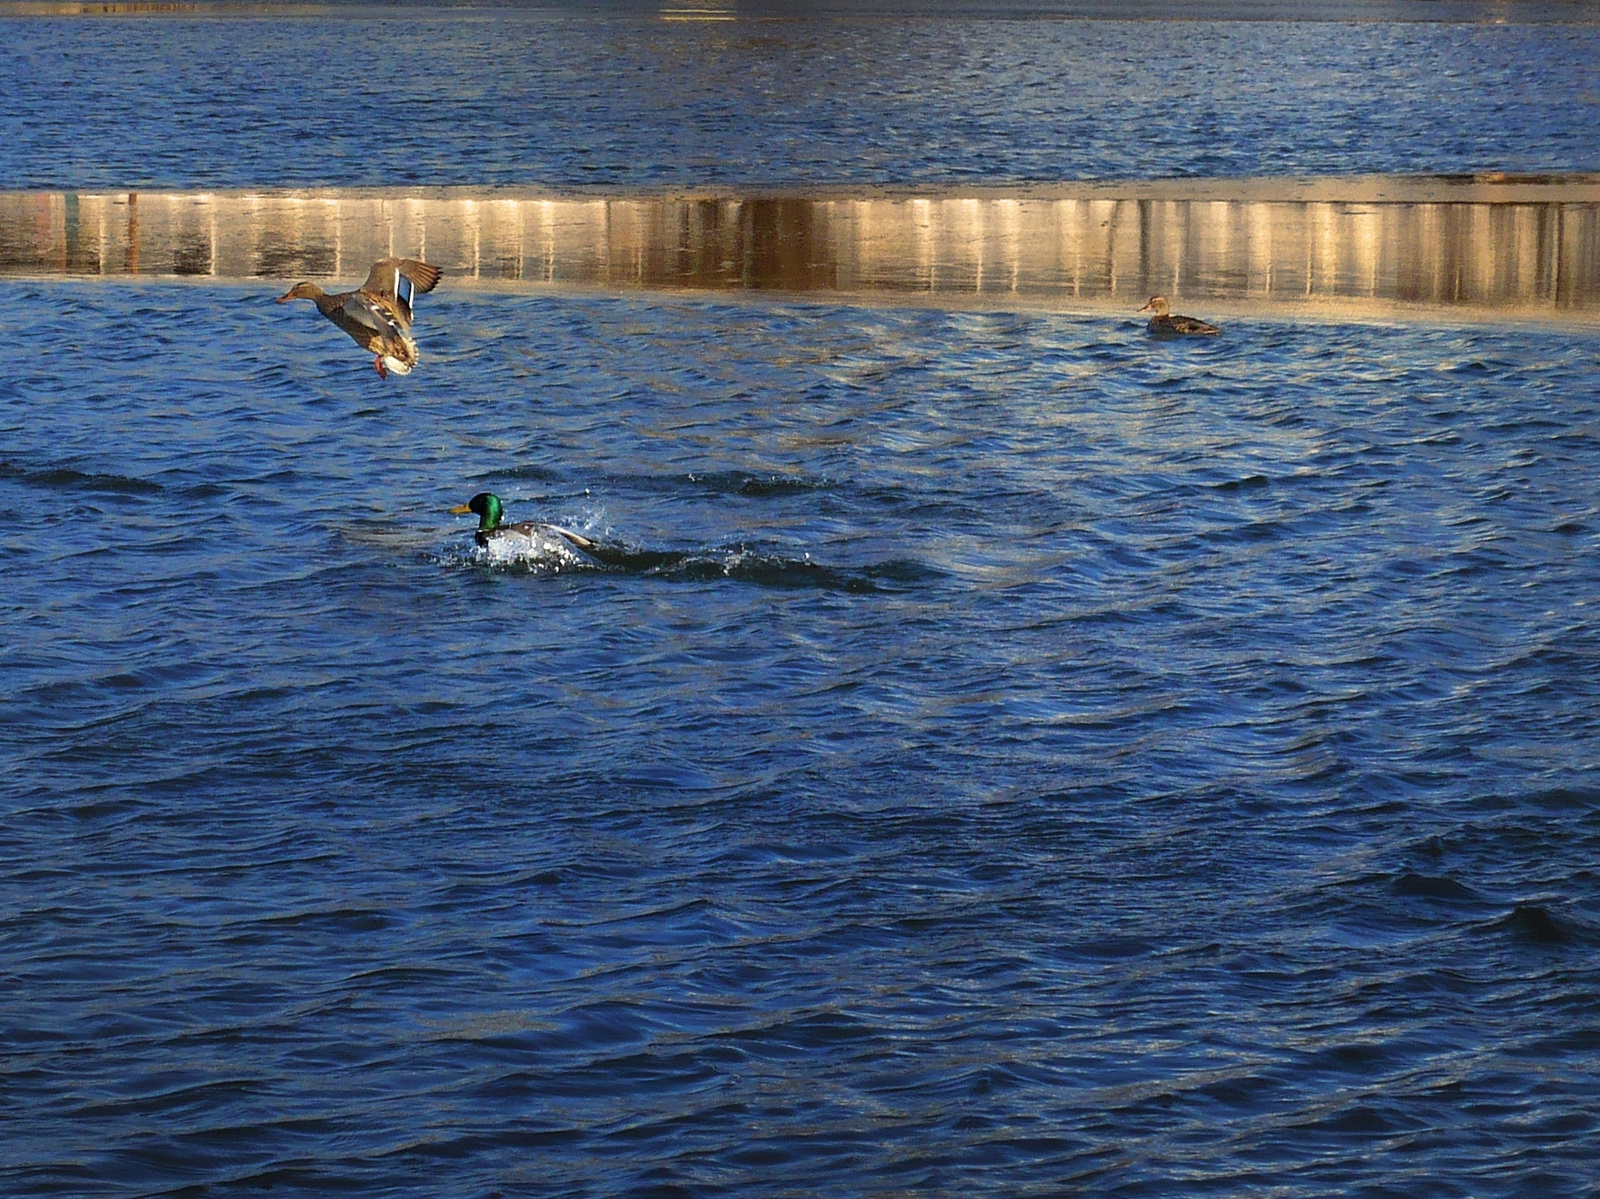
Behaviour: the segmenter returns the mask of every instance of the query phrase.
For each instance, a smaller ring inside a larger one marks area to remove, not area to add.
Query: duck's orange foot
[[[377,355],[374,360],[374,366],[377,373],[380,377],[386,379],[388,375],[388,373],[384,365],[382,355]]]

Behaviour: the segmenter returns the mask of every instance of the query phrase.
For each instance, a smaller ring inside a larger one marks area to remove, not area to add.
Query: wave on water
[[[0,459],[0,481],[12,481],[39,488],[76,491],[87,490],[119,494],[156,494],[165,490],[161,483],[114,473],[88,472],[66,467],[31,469]]]
[[[805,556],[800,558],[737,546],[718,550],[677,554],[631,554],[647,574],[672,581],[700,582],[724,579],[768,588],[866,593],[908,590],[941,573],[915,560],[898,559],[852,568],[830,566]]]
[[[677,550],[653,550],[585,539],[580,549],[555,526],[543,526],[534,530],[503,533],[485,545],[444,553],[437,558],[441,565],[537,575],[596,573],[624,574],[680,582],[705,582],[724,580],[780,589],[807,589],[861,593],[907,590],[942,573],[914,559],[895,559],[854,567],[835,566],[814,560],[808,553],[798,556],[745,544]]]
[[[714,493],[754,498],[779,498],[828,490],[834,486],[833,481],[825,478],[788,475],[777,473],[757,474],[741,471],[720,471],[705,473],[690,473],[686,479],[688,483]]]

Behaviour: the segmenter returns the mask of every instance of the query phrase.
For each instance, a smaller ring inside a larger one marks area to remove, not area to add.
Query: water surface
[[[268,280],[226,281],[324,253],[345,282],[366,270],[363,220],[284,220],[286,188],[462,189],[460,204],[507,186],[599,199],[856,195],[912,204],[959,187],[1368,173],[1596,171],[1593,24],[902,19],[662,20],[663,12],[383,10],[0,22],[0,172],[66,272],[119,278],[7,278],[0,292],[0,912],[0,1192],[23,1195],[758,1196],[1592,1195],[1599,1136],[1599,624],[1600,336],[1589,319],[1538,323],[1407,306],[1378,320],[1319,319],[1247,297],[1204,344],[1155,344],[1127,313],[937,307],[578,292],[552,277],[442,287],[419,304],[417,372],[383,382],[351,342]],[[600,558],[489,562],[449,507],[482,490],[600,542]],[[275,195],[278,245],[211,235],[192,213],[214,192]],[[1323,223],[1339,278],[1384,277],[1382,221],[1356,212]],[[1512,220],[1512,252],[1489,219],[1485,261],[1497,286],[1566,243]],[[1196,206],[1192,240],[1141,235],[1132,262],[1226,262]],[[929,260],[943,271],[1007,244],[950,219]],[[134,237],[130,194],[171,194],[168,248]],[[697,216],[667,228],[721,263],[724,245]],[[467,255],[459,216],[417,251]]]
[[[927,19],[822,15],[785,20],[663,21],[655,11],[606,19],[559,9],[444,12],[407,6],[352,14],[101,20],[30,17],[5,18],[0,46],[0,181],[9,188],[138,190],[304,186],[510,185],[760,187],[801,185],[1055,182],[1071,179],[1600,170],[1600,100],[1591,65],[1600,60],[1600,26],[1585,7],[1587,23],[1518,23]]]
[[[32,1194],[560,1194],[1229,1193],[1583,1194],[1595,1137],[1598,787],[1595,772],[1600,341],[1589,331],[1237,322],[1204,346],[1150,343],[1134,320],[1030,314],[436,292],[422,307],[418,372],[384,384],[335,329],[253,287],[16,282],[0,298],[15,368],[0,379],[4,793],[6,1190]],[[487,565],[447,507],[484,488],[636,556],[630,569]]]

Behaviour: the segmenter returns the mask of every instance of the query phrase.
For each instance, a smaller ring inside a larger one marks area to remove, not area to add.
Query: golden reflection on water
[[[326,193],[0,193],[0,270],[5,273],[357,279],[374,259],[392,254],[420,256],[445,268],[448,280],[526,286],[770,291],[1059,305],[1142,300],[1152,293],[1253,305],[1329,300],[1380,305],[1475,306],[1536,313],[1594,311],[1600,292],[1600,196],[1593,187],[1518,190],[1514,199],[1303,199],[1219,198],[1215,183],[1196,196],[1122,195],[1103,187],[1078,195],[1029,194],[698,197]]]
[[[737,15],[731,4],[674,5],[663,4],[659,12],[660,18],[665,21],[682,22],[727,22],[737,20]]]

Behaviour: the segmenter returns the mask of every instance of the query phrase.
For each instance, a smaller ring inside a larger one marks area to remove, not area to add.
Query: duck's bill
[[[448,510],[450,514],[471,514],[470,507],[466,504],[461,504],[453,507]]]

